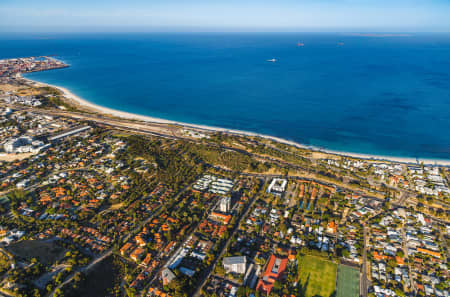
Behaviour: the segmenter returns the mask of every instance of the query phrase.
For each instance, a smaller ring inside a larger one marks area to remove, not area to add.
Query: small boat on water
[[[272,62],[273,63],[277,62],[277,59],[274,58],[272,59],[267,60],[267,62]]]
[[[303,47],[304,45],[304,43],[300,42],[298,42],[297,45],[297,47]]]

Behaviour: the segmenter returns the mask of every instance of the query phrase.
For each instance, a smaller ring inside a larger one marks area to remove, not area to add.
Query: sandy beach
[[[156,124],[165,124],[176,125],[188,128],[192,128],[206,132],[220,132],[239,135],[259,137],[304,149],[308,149],[315,152],[321,152],[334,155],[343,156],[375,161],[389,161],[403,163],[417,164],[417,162],[426,164],[444,166],[450,166],[450,160],[418,158],[376,155],[359,153],[336,151],[335,150],[323,149],[312,146],[302,144],[277,137],[246,131],[236,130],[210,126],[186,123],[147,116],[126,112],[105,107],[92,103],[74,94],[66,88],[54,85],[51,85],[21,77],[31,83],[46,86],[52,87],[59,90],[63,93],[65,98],[73,104],[80,107],[81,110],[84,110],[123,119],[134,120]]]

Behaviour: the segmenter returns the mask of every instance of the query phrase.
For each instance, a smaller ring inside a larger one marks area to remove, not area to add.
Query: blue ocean
[[[26,75],[28,78],[65,87],[84,99],[100,105],[124,111],[178,121],[249,131],[271,135],[317,147],[340,151],[391,156],[450,159],[450,34],[378,35],[307,33],[170,33],[92,34],[0,34],[0,58],[43,55],[55,55],[70,64],[70,68]]]

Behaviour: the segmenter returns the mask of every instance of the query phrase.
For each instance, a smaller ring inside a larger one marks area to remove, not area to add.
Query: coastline
[[[301,144],[296,142],[273,136],[252,132],[204,125],[187,123],[131,113],[110,108],[98,105],[88,101],[74,94],[66,88],[29,79],[19,74],[19,77],[33,84],[44,86],[52,87],[61,91],[66,99],[88,111],[101,114],[129,120],[137,120],[148,123],[157,124],[177,125],[186,128],[196,129],[207,132],[220,132],[237,135],[259,137],[281,143],[316,152],[346,157],[363,159],[369,161],[385,161],[412,164],[417,164],[421,162],[428,165],[450,166],[450,160],[441,159],[419,158],[408,157],[388,156],[369,154],[339,151],[328,149],[323,149],[308,145]]]

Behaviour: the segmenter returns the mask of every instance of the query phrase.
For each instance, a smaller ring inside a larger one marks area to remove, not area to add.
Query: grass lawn
[[[299,271],[299,284],[304,297],[333,297],[336,293],[336,285],[337,265],[327,260],[312,256],[306,255],[300,257],[300,262],[298,267]]]
[[[359,270],[345,265],[339,265],[338,271],[337,290],[337,297],[359,297]]]

